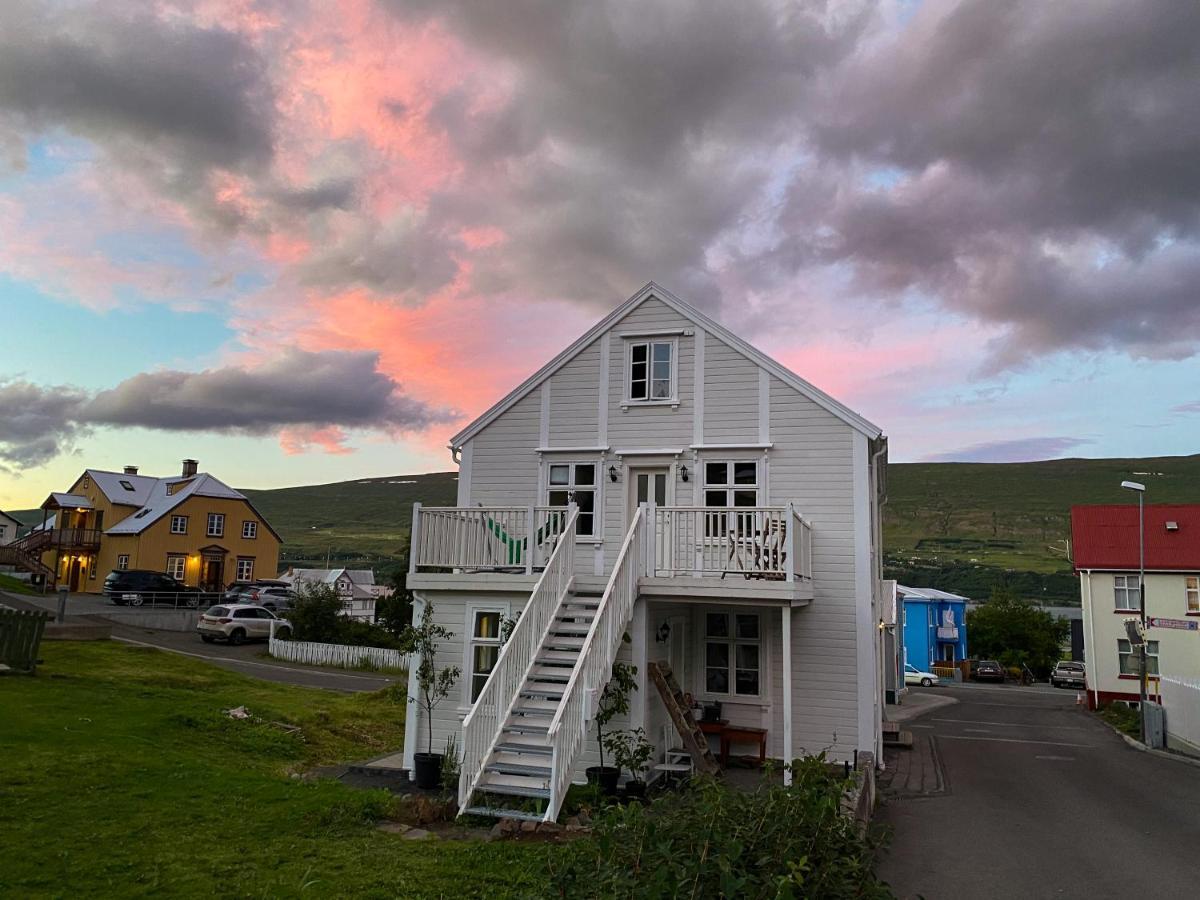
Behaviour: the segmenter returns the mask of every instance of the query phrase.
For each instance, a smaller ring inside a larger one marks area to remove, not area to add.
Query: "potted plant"
[[[416,664],[417,697],[411,699],[421,705],[428,730],[427,752],[414,753],[414,780],[418,788],[429,790],[438,788],[441,781],[443,755],[433,753],[432,714],[437,705],[446,698],[460,675],[460,669],[452,665],[438,669],[436,662],[439,641],[450,638],[452,633],[434,622],[432,604],[425,604],[419,625],[409,625],[401,635],[401,642],[405,651],[414,655]]]
[[[613,666],[611,678],[602,691],[594,718],[600,761],[600,766],[589,767],[585,770],[588,781],[598,785],[605,794],[613,797],[616,793],[620,772],[619,768],[605,764],[606,727],[616,716],[627,714],[630,707],[630,692],[637,689],[636,679],[637,667],[617,661]]]
[[[654,752],[654,746],[648,741],[642,728],[612,732],[606,736],[607,747],[618,769],[628,771],[630,778],[625,785],[626,797],[645,797],[647,786],[643,776],[647,769]]]

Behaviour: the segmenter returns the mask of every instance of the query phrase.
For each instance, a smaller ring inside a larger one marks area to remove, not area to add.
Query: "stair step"
[[[517,694],[522,699],[543,699],[549,701],[559,701],[563,696],[563,691],[552,687],[541,689],[531,686],[527,686]]]
[[[571,667],[578,661],[580,654],[579,650],[541,650],[535,659],[535,663],[542,664],[565,664]]]
[[[551,626],[550,634],[555,637],[586,637],[590,630],[590,626],[585,624],[573,624],[562,623]]]
[[[529,673],[527,682],[541,682],[564,685],[570,681],[571,668],[536,666]]]
[[[512,710],[515,712],[523,712],[529,714],[538,714],[543,715],[556,713],[560,705],[557,701],[542,699],[524,699]]]
[[[491,772],[499,774],[535,777],[547,779],[551,776],[551,766],[544,766],[532,765],[527,762],[513,762],[505,760],[496,760],[485,766],[485,772]]]
[[[503,774],[492,772],[486,772],[480,779],[476,786],[476,790],[488,793],[498,793],[513,796],[520,796],[538,798],[549,798],[550,792],[546,778]]]
[[[496,752],[500,752],[528,756],[552,756],[552,750],[549,746],[530,743],[523,741],[512,740],[498,743],[495,748]]]
[[[504,731],[509,732],[515,732],[523,735],[527,734],[542,735],[548,734],[549,724],[535,724],[525,721],[519,718],[511,718],[505,725]]]
[[[546,718],[552,718],[557,711],[557,705],[548,707],[528,706],[513,707],[512,712],[513,716],[521,716],[523,720],[531,721],[535,721]]]
[[[543,649],[552,649],[550,648],[581,651],[586,639],[580,636],[575,636],[557,635],[551,634],[546,639],[542,645]]]
[[[519,820],[540,822],[544,819],[544,815],[520,810],[515,810],[484,806],[471,806],[462,811],[466,814],[502,819],[506,818]]]

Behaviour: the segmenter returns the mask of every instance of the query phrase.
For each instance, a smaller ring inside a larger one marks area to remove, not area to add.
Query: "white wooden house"
[[[456,732],[463,755],[460,800],[465,810],[502,795],[545,799],[544,816],[555,816],[570,783],[597,761],[590,713],[616,659],[637,665],[639,686],[626,727],[642,727],[660,755],[680,743],[647,668],[663,660],[698,703],[718,701],[729,724],[764,729],[768,756],[783,759],[824,751],[837,761],[880,750],[882,709],[880,526],[887,444],[881,430],[670,293],[651,282],[450,441],[459,472],[457,507],[414,509],[410,577],[418,619],[426,603],[454,637],[443,644],[441,662],[463,668],[454,696],[435,711],[432,726],[435,752]],[[410,701],[405,757],[425,748],[428,725]],[[502,646],[502,621],[520,617]]]

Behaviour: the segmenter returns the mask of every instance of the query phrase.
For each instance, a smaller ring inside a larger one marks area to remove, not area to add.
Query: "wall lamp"
[[[608,470],[610,481],[614,483],[618,481],[618,471],[615,466],[610,466]]]
[[[680,467],[680,473],[682,481],[686,483],[689,481],[689,472],[686,466],[684,465]]]
[[[669,622],[663,622],[656,631],[655,639],[656,643],[666,643],[670,637],[671,629]]]

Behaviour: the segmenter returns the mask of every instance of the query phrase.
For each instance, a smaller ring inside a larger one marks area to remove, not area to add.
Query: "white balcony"
[[[939,640],[952,641],[957,641],[959,638],[959,630],[957,626],[939,626],[937,629],[937,637]]]

